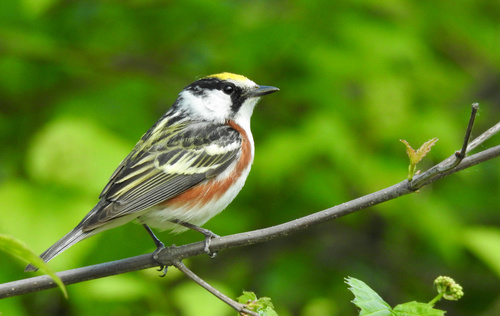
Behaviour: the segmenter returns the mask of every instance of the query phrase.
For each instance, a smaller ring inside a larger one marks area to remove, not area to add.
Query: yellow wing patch
[[[221,80],[227,80],[229,79],[237,81],[245,81],[250,80],[244,76],[236,74],[225,72],[222,73],[216,74],[205,77],[206,78],[217,78]]]

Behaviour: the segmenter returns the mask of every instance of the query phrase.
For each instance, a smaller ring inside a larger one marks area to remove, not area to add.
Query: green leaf
[[[394,315],[394,314],[389,304],[384,301],[380,296],[367,285],[363,282],[357,279],[350,277],[346,278],[346,283],[350,286],[349,289],[355,296],[354,300],[352,301],[355,305],[361,309],[359,316],[367,315],[374,316],[381,316]]]
[[[40,271],[50,276],[60,288],[66,299],[68,296],[66,289],[63,283],[60,279],[48,266],[33,250],[31,250],[27,244],[9,235],[4,234],[0,234],[0,250],[5,252],[27,263],[31,263],[39,268]]]
[[[248,309],[258,313],[259,316],[278,316],[271,301],[270,297],[265,297],[257,298],[256,294],[253,292],[244,291],[242,295],[238,297],[238,302],[246,305]]]
[[[397,305],[394,309],[394,315],[401,316],[442,316],[446,313],[441,310],[435,309],[429,304],[412,301],[407,303]]]
[[[249,302],[258,300],[257,299],[256,293],[248,291],[244,291],[242,295],[237,298],[238,302],[243,304],[247,304]]]

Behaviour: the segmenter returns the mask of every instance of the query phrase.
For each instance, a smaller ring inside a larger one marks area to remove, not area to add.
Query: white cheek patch
[[[229,96],[218,90],[212,90],[208,92],[197,96],[189,91],[183,91],[180,95],[185,103],[190,105],[187,110],[195,116],[204,120],[211,120],[215,122],[224,123],[226,119],[230,116],[230,108],[231,100]]]

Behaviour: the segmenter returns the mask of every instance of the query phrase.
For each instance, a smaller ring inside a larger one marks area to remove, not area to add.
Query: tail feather
[[[84,239],[93,235],[92,232],[83,232],[80,224],[77,227],[63,237],[40,255],[40,258],[44,260],[44,262],[48,262],[56,256],[78,242]],[[25,268],[24,272],[36,271],[39,269],[31,264],[30,264]]]
[[[135,214],[131,214],[127,216],[112,218],[105,220],[101,220],[100,225],[95,225],[89,229],[88,223],[93,223],[95,217],[99,217],[101,211],[112,203],[102,198],[98,203],[84,218],[76,227],[44,252],[40,256],[46,263],[59,254],[80,241],[103,231],[122,225],[135,219],[139,215]],[[39,269],[31,264],[25,268],[24,272],[36,271]]]
[[[105,206],[110,203],[104,199],[101,199],[94,207],[73,230],[68,233],[44,252],[39,257],[45,261],[43,262],[48,262],[56,256],[78,242],[91,236],[102,230],[96,230],[84,231],[85,223],[90,220]],[[27,272],[36,271],[39,269],[31,264],[29,264],[24,271]]]

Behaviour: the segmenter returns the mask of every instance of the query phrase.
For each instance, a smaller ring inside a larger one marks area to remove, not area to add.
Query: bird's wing
[[[90,231],[103,225],[113,219],[141,211],[178,195],[205,180],[216,176],[224,170],[239,156],[242,140],[241,135],[228,125],[218,125],[200,122],[184,122],[164,128],[155,126],[143,136],[132,152],[127,156],[114,173],[101,194],[101,202],[88,215],[82,222],[82,231]]]

